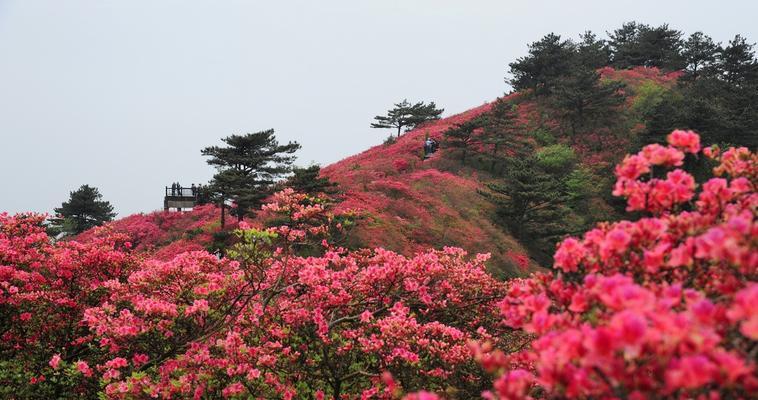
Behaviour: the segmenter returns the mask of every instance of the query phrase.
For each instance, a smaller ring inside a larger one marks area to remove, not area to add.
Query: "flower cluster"
[[[654,167],[670,168],[681,166],[686,154],[700,154],[699,136],[691,132],[675,131],[668,138],[669,146],[647,145],[639,154],[626,157],[616,171],[618,179],[615,193],[626,197],[630,210],[648,211],[655,216],[638,220],[603,223],[580,238],[568,238],[559,245],[555,255],[556,274],[538,274],[528,279],[511,281],[508,294],[500,304],[504,324],[535,336],[528,350],[511,354],[478,348],[476,358],[486,367],[502,371],[486,397],[508,399],[527,398],[537,393],[568,398],[647,398],[653,396],[694,397],[707,392],[711,398],[748,396],[758,390],[755,362],[752,354],[758,335],[758,260],[756,215],[758,199],[755,189],[757,163],[755,155],[746,149],[729,149],[720,156],[715,150],[706,152],[721,163],[714,171],[721,175],[704,182],[698,194],[693,177],[678,168],[668,172],[665,179],[646,179]]]
[[[758,389],[755,354],[758,337],[758,225],[755,218],[758,211],[758,157],[747,149],[702,149],[697,134],[677,130],[669,136],[669,146],[652,145],[625,159],[617,169],[616,192],[628,200],[629,209],[650,212],[639,220],[602,223],[579,238],[567,238],[557,247],[554,274],[541,273],[503,283],[486,272],[487,255],[470,256],[458,248],[422,251],[411,257],[380,248],[349,251],[328,241],[342,219],[328,213],[325,202],[287,190],[274,195],[255,224],[242,222],[226,258],[219,258],[182,239],[152,255],[139,249],[157,238],[139,237],[110,225],[78,240],[52,243],[44,232],[44,215],[0,215],[0,390],[20,398],[237,398],[396,399],[409,392],[408,399],[473,398],[499,399],[556,398],[747,398]],[[424,204],[403,208],[393,201],[416,194],[424,184],[378,180],[385,206],[405,211],[409,220],[421,214]],[[205,220],[158,214],[129,221],[128,226],[161,226],[185,232],[206,226]],[[718,163],[714,177],[699,185],[679,166],[701,153]],[[445,173],[422,170],[403,175],[462,185]],[[510,262],[526,270],[530,260],[517,250],[503,252]]]
[[[627,211],[648,211],[655,214],[675,210],[675,206],[689,202],[694,195],[695,181],[691,175],[680,169],[673,170],[666,175],[665,179],[653,178],[645,181],[641,179],[645,174],[652,173],[653,167],[678,167],[682,165],[686,153],[697,154],[700,150],[699,136],[693,132],[677,130],[669,134],[669,146],[664,146],[657,144],[646,145],[637,155],[627,156],[616,169],[617,182],[613,194],[617,196],[622,196],[628,199]]]

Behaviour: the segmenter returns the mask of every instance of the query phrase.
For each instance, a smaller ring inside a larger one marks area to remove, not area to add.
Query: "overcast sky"
[[[607,1],[508,1],[379,0],[369,1],[90,0],[0,0],[0,211],[50,211],[68,197],[69,192],[85,183],[98,187],[120,215],[162,208],[162,188],[172,182],[206,182],[214,172],[200,155],[200,148],[219,143],[222,136],[274,128],[280,141],[296,140],[303,145],[298,164],[328,164],[382,142],[390,132],[370,129],[371,118],[401,99],[435,101],[449,116],[493,99],[509,89],[503,82],[508,63],[525,54],[527,44],[552,31],[573,38],[588,28],[601,34],[631,20],[655,24],[667,23],[688,33],[701,30],[724,43],[738,32],[758,41],[758,1]]]

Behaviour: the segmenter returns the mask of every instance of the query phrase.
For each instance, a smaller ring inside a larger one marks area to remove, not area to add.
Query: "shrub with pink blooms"
[[[496,338],[503,333],[495,315],[496,302],[504,293],[504,286],[484,272],[485,255],[469,259],[461,249],[447,249],[407,258],[381,249],[351,253],[324,243],[326,254],[322,257],[300,257],[293,253],[293,245],[310,236],[325,233],[324,225],[307,227],[300,222],[313,220],[323,209],[305,205],[300,195],[283,191],[264,210],[286,214],[292,223],[262,230],[244,226],[239,233],[240,242],[229,251],[230,259],[219,260],[203,252],[182,254],[170,262],[149,262],[122,282],[108,282],[109,300],[85,312],[84,321],[93,333],[93,343],[98,348],[97,365],[106,395],[117,398],[135,396],[181,397],[239,397],[254,396],[290,398],[326,394],[331,398],[343,396],[389,397],[380,375],[389,371],[402,382],[402,387],[442,389],[452,384],[469,393],[478,393],[482,386],[479,369],[469,356],[468,341]],[[132,360],[139,355],[143,360],[113,367],[113,360]]]
[[[181,239],[155,253],[133,249],[135,236],[106,227],[78,241],[52,243],[46,236],[40,214],[0,215],[0,398],[176,398],[401,399],[483,398],[492,399],[563,398],[748,398],[758,390],[755,358],[758,347],[758,193],[758,156],[747,149],[702,148],[698,135],[687,131],[674,131],[667,145],[649,145],[617,166],[615,193],[626,198],[628,209],[643,216],[638,220],[603,223],[580,237],[567,238],[557,247],[553,274],[541,273],[507,282],[497,281],[486,270],[487,255],[472,255],[451,246],[407,256],[381,248],[350,251],[331,241],[346,231],[345,215],[331,215],[321,200],[288,190],[275,194],[256,221],[241,222],[223,259]],[[710,157],[717,165],[712,178],[701,183],[681,168],[692,157]],[[375,181],[388,202],[408,198],[420,185]],[[186,232],[206,223],[157,213],[152,219]],[[528,256],[518,251],[506,251],[508,259],[524,271],[530,266]],[[451,180],[446,174],[418,170],[407,175]],[[134,219],[130,224],[142,225],[145,219]],[[145,245],[152,239],[136,236]]]
[[[628,209],[649,213],[639,220],[602,224],[579,238],[568,238],[560,244],[555,255],[556,274],[538,274],[531,278],[512,281],[500,307],[504,323],[534,336],[529,349],[509,354],[486,344],[473,345],[475,356],[485,368],[499,375],[485,398],[518,399],[537,397],[604,398],[747,398],[758,390],[755,359],[758,336],[758,238],[757,210],[758,156],[744,148],[728,150],[721,155],[714,148],[702,152],[719,162],[714,177],[698,186],[688,173],[678,168],[686,157],[702,157],[699,136],[692,132],[674,131],[668,138],[669,146],[648,145],[639,154],[626,157],[616,170],[617,182],[614,193],[627,199]]]
[[[306,398],[391,398],[405,390],[452,390],[474,397],[486,387],[485,375],[470,355],[468,343],[474,340],[500,341],[509,335],[497,316],[497,303],[505,294],[505,286],[485,272],[486,255],[470,257],[460,249],[448,248],[407,257],[381,249],[348,252],[325,241],[338,219],[326,214],[318,201],[288,190],[275,195],[261,217],[268,222],[280,221],[280,225],[256,228],[244,222],[236,233],[238,242],[228,250],[228,258],[220,259],[204,251],[187,251],[168,261],[133,258],[127,244],[118,244],[118,234],[99,246],[71,242],[51,244],[40,227],[42,216],[3,216],[2,225],[4,303],[0,316],[13,322],[5,337],[0,378],[5,396],[24,398],[93,397],[98,393],[109,398],[217,398],[221,397]],[[78,271],[82,295],[73,299],[64,289],[67,282],[55,276],[67,268],[90,268],[93,272]],[[323,257],[298,256],[298,247],[314,241],[323,247]],[[56,303],[69,304],[56,312],[51,305]],[[86,258],[71,250],[88,251]],[[92,241],[106,241],[102,235]]]

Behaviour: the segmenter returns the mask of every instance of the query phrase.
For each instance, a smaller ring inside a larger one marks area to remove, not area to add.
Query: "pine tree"
[[[687,79],[694,80],[705,73],[707,74],[712,72],[713,67],[718,59],[721,50],[719,44],[713,42],[713,39],[699,31],[690,35],[686,42],[684,42],[682,53],[686,66],[685,68]]]
[[[682,44],[682,32],[674,29],[670,29],[667,23],[660,26],[653,28],[645,26],[641,30],[639,38],[639,51],[643,58],[641,66],[650,67],[656,67],[664,70],[671,71],[681,70],[685,66],[684,61],[681,55]]]
[[[108,201],[102,200],[102,196],[97,188],[87,185],[83,185],[78,189],[71,192],[69,200],[62,203],[61,207],[55,209],[56,217],[51,219],[51,233],[63,233],[67,235],[74,235],[113,220],[116,215],[113,211],[113,207]]]
[[[469,149],[478,139],[477,134],[481,133],[483,127],[487,124],[487,120],[486,116],[480,116],[455,125],[446,131],[444,133],[446,139],[446,143],[449,147],[461,149],[461,162],[465,165],[467,153]]]
[[[524,136],[519,134],[521,128],[518,121],[518,116],[517,105],[509,101],[498,99],[493,105],[487,116],[487,122],[484,127],[481,137],[481,142],[485,147],[489,147],[490,165],[490,172],[494,172],[496,164],[501,160],[500,151],[506,151],[511,155],[518,154],[526,154],[531,147],[528,141]]]
[[[210,184],[211,190],[216,200],[222,208],[222,217],[226,201],[231,199],[236,205],[235,214],[240,221],[248,214],[261,205],[266,197],[271,194],[272,185],[280,178],[291,171],[291,165],[295,159],[294,153],[301,147],[297,142],[290,142],[284,145],[280,145],[274,135],[274,129],[243,135],[232,135],[222,139],[227,146],[223,147],[215,146],[207,147],[201,151],[202,155],[212,157],[206,161],[219,171],[214,177]]]
[[[610,38],[609,45],[612,52],[612,65],[616,68],[625,69],[637,66],[654,67],[672,71],[682,69],[684,65],[684,61],[681,55],[682,42],[681,38],[682,32],[670,28],[667,24],[655,27],[634,22],[627,22],[620,28],[608,34]]]
[[[568,123],[572,135],[572,139],[590,123],[595,124],[601,124],[610,123],[614,115],[614,108],[623,103],[624,97],[621,93],[624,84],[615,81],[601,82],[599,73],[592,69],[578,66],[568,75],[563,78],[557,83],[552,101],[554,105],[558,110],[563,120]]]
[[[539,251],[549,253],[559,237],[572,230],[566,224],[566,217],[570,211],[564,206],[570,199],[564,184],[558,179],[540,168],[537,160],[532,157],[513,157],[507,159],[507,168],[504,174],[502,183],[495,183],[487,185],[490,191],[483,194],[497,206],[497,214],[500,220],[514,236],[523,241],[535,244],[534,248]]]
[[[728,82],[734,85],[740,86],[745,85],[755,85],[758,80],[758,62],[755,58],[755,54],[753,50],[754,44],[748,43],[746,39],[740,35],[736,35],[723,50],[719,64],[720,70],[723,71],[723,78]]]
[[[636,22],[632,21],[623,24],[621,28],[617,29],[612,32],[607,32],[610,39],[608,43],[611,50],[612,58],[612,64],[615,68],[622,69],[630,68],[634,66],[642,65],[642,57],[640,56],[638,47],[640,27]]]
[[[386,115],[382,116],[374,116],[375,122],[370,124],[371,128],[390,129],[396,129],[398,139],[403,129],[410,130],[425,122],[439,119],[444,109],[437,109],[434,101],[427,104],[421,101],[411,105],[406,99],[401,102],[394,104],[394,108],[388,110]]]
[[[222,229],[225,225],[227,205],[227,201],[233,200],[241,181],[245,179],[244,175],[239,171],[235,169],[224,169],[216,173],[209,184],[205,188],[205,195],[209,201],[218,205],[221,211],[220,218],[220,223]]]
[[[532,89],[536,95],[549,95],[558,79],[565,74],[566,69],[574,62],[575,46],[570,40],[562,40],[560,35],[550,33],[540,40],[529,45],[529,55],[518,59],[509,65],[512,78],[509,82],[515,90]]]
[[[321,176],[321,169],[319,165],[314,165],[305,168],[293,167],[293,175],[286,181],[286,186],[291,188],[300,193],[311,195],[325,194],[330,195],[336,193],[337,184],[331,181],[326,177]]]
[[[577,44],[576,48],[578,64],[587,68],[597,69],[606,66],[610,63],[610,59],[611,55],[610,50],[606,41],[598,39],[596,35],[591,31],[587,31],[580,35],[580,40]]]

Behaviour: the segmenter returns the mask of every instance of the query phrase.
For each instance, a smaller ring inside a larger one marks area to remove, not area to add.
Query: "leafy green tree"
[[[87,185],[83,185],[78,189],[71,192],[69,200],[62,203],[61,207],[55,209],[56,217],[51,219],[50,232],[54,234],[61,233],[68,235],[74,235],[113,220],[116,215],[113,211],[113,207],[109,202],[102,199],[102,196],[97,188]]]
[[[570,211],[565,205],[570,199],[564,184],[561,180],[543,170],[536,159],[532,157],[513,157],[507,159],[508,166],[504,174],[502,182],[489,184],[489,191],[483,194],[497,206],[497,214],[500,220],[514,236],[526,243],[533,243],[533,249],[547,256],[561,236],[571,231],[567,224],[566,219]]]
[[[378,115],[373,118],[377,121],[370,124],[371,128],[388,129],[396,129],[398,138],[403,130],[410,130],[425,122],[439,119],[444,109],[438,109],[433,101],[426,105],[423,101],[412,104],[405,99],[402,102],[394,104],[394,108],[388,110],[386,115]]]
[[[535,154],[535,158],[539,165],[546,171],[553,174],[560,175],[566,174],[571,171],[578,160],[577,156],[572,148],[563,144],[555,144],[539,149]]]
[[[301,147],[297,142],[290,142],[281,146],[276,139],[273,129],[242,135],[232,135],[222,139],[226,146],[213,146],[205,148],[200,152],[204,156],[211,157],[206,161],[218,170],[210,184],[215,200],[222,208],[222,217],[226,202],[231,199],[237,206],[233,211],[240,222],[245,215],[252,213],[254,209],[259,207],[267,196],[271,194],[273,184],[280,178],[291,171],[291,166],[295,159],[294,153]]]
[[[558,81],[574,61],[575,46],[571,40],[562,40],[560,35],[550,33],[540,40],[529,45],[529,54],[509,64],[511,77],[509,82],[515,90],[532,89],[536,95],[549,95]]]
[[[682,51],[682,55],[685,61],[685,71],[687,79],[695,80],[701,75],[711,72],[718,59],[721,49],[719,44],[713,42],[712,38],[699,31],[690,35],[683,45]]]
[[[337,184],[330,181],[327,177],[321,176],[321,169],[319,165],[310,165],[312,166],[302,168],[298,167],[292,168],[293,175],[287,180],[286,185],[298,192],[312,196],[322,194],[330,195],[336,193],[337,189]]]
[[[602,125],[609,124],[616,114],[615,109],[624,102],[624,96],[621,90],[624,86],[622,83],[614,81],[601,82],[599,73],[592,69],[580,67],[558,81],[552,99],[553,104],[558,111],[561,117],[568,125],[573,138],[588,125]]]

